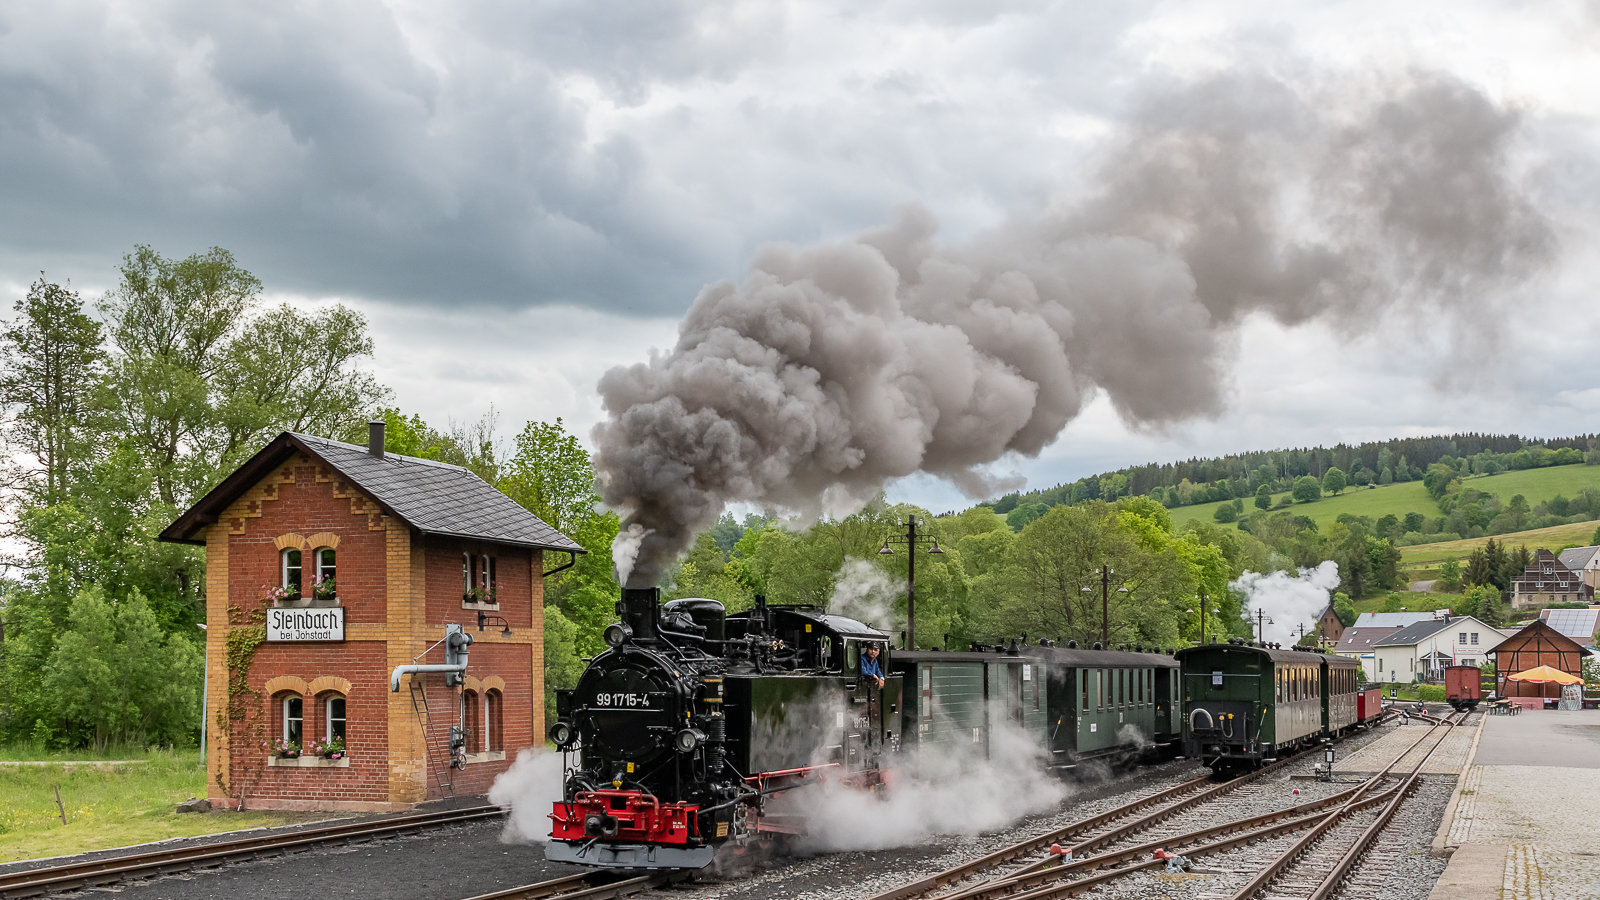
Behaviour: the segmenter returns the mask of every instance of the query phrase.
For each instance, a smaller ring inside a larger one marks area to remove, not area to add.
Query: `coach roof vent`
[[[385,422],[381,420],[369,422],[368,454],[381,460],[385,455]]]

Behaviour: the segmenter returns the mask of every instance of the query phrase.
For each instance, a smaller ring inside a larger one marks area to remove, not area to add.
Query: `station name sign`
[[[303,608],[284,609],[276,608],[267,610],[267,642],[319,641],[344,641],[344,608],[340,607],[307,609]]]

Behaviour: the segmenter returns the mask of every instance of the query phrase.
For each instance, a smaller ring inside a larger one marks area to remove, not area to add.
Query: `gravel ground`
[[[68,896],[95,897],[109,892],[134,900],[209,900],[223,896],[231,900],[283,900],[287,898],[383,898],[391,900],[456,900],[577,872],[577,868],[546,862],[540,846],[501,844],[499,822],[444,827],[424,834],[368,842],[334,845],[329,848],[200,870],[133,883],[124,883]]]
[[[281,900],[286,896],[393,898],[400,900],[454,900],[568,874],[578,869],[544,861],[540,845],[503,845],[497,822],[443,828],[419,835],[350,844],[98,889],[90,893],[119,893],[132,899],[197,900],[221,896],[234,900]],[[1204,769],[1189,761],[1175,760],[1144,767],[1108,780],[1074,782],[1070,796],[1054,812],[1028,817],[1004,831],[969,837],[940,838],[920,846],[868,852],[836,852],[806,857],[740,858],[737,868],[657,891],[656,900],[715,899],[737,900],[814,900],[867,896],[1001,848],[1025,836],[1064,826],[1128,800],[1203,774]],[[1417,848],[1392,875],[1406,892],[1384,896],[1424,897],[1445,864],[1425,855],[1451,789],[1447,779],[1434,778],[1408,803],[1399,816]],[[1239,791],[1228,802],[1228,815],[1281,807],[1325,795],[1331,788],[1312,781],[1289,782],[1289,771]],[[1218,878],[1192,875],[1182,879],[1151,881],[1157,892],[1137,896],[1196,897]],[[1358,734],[1344,743],[1351,750],[1375,738],[1375,734]],[[482,798],[457,798],[455,804],[472,805]],[[1191,818],[1178,817],[1176,824],[1193,826]]]

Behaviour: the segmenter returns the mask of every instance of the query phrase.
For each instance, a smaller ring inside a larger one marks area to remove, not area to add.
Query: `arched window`
[[[462,697],[462,702],[464,706],[466,726],[468,732],[466,749],[468,753],[481,752],[483,745],[483,734],[482,709],[478,692],[471,690],[464,690]]]
[[[503,699],[500,691],[496,689],[490,689],[485,692],[485,716],[486,738],[485,748],[490,751],[500,751],[504,749],[502,710],[503,706]]]
[[[473,573],[472,558],[469,553],[463,552],[463,594],[464,598],[470,596],[473,588]]]
[[[324,721],[324,739],[330,741],[337,737],[342,740],[346,738],[346,698],[336,694],[331,694],[326,697],[323,705]]]
[[[336,594],[336,553],[333,547],[320,547],[314,553],[315,568],[313,582],[313,594],[320,598],[330,598]]]
[[[284,694],[280,701],[281,719],[281,738],[284,743],[298,747],[303,742],[304,702],[300,694]]]
[[[302,550],[292,548],[281,551],[281,585],[288,593],[290,598],[297,598],[301,596],[302,570]]]

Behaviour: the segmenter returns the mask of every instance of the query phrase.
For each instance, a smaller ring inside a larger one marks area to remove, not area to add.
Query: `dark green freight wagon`
[[[1176,656],[1180,666],[1184,709],[1183,746],[1185,756],[1200,759],[1213,768],[1254,767],[1354,725],[1354,692],[1353,661],[1318,653],[1236,643],[1213,643],[1179,651]]]

